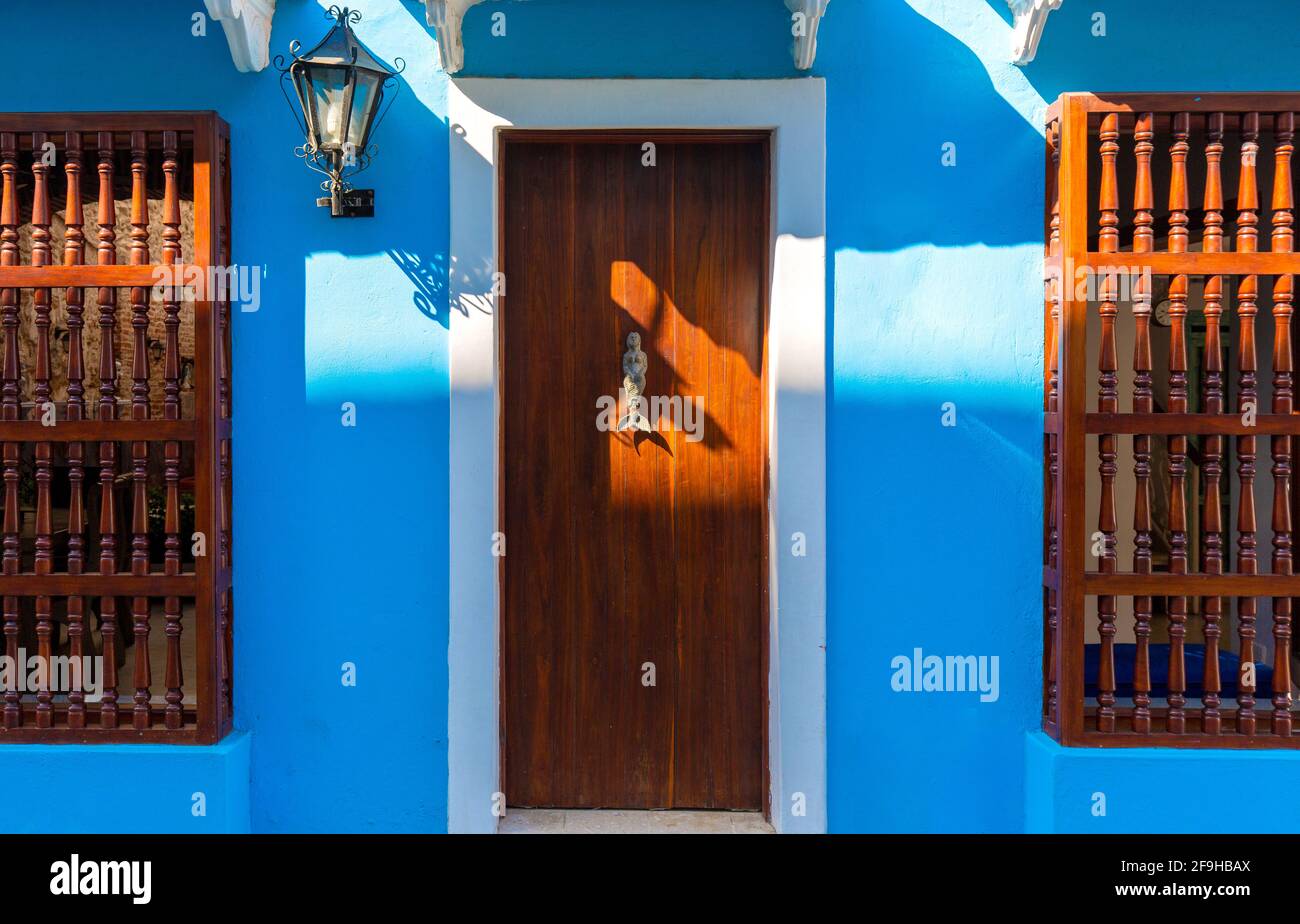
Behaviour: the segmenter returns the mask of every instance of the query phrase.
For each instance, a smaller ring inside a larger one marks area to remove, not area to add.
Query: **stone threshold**
[[[775,834],[771,825],[758,812],[702,811],[671,811],[572,809],[510,809],[498,825],[498,833],[509,834]]]

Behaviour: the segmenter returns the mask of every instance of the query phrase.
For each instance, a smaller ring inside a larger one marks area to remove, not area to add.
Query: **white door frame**
[[[448,831],[495,832],[500,777],[498,560],[491,552],[498,521],[498,391],[493,276],[497,262],[497,149],[499,128],[756,128],[773,130],[769,329],[769,621],[768,736],[772,821],[778,832],[824,833],[827,822],[825,683],[826,535],[825,401],[826,305],[825,254],[825,88],[822,79],[758,80],[553,80],[466,78],[450,82],[450,319]]]

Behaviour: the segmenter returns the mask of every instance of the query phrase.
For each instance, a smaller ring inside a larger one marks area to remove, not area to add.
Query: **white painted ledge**
[[[240,72],[255,72],[263,70],[269,62],[269,43],[276,0],[204,0],[209,17],[221,23],[227,39],[235,66]]]

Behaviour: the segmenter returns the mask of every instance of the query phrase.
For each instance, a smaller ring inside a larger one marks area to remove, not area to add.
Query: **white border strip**
[[[448,755],[448,831],[493,832],[498,821],[491,811],[499,780],[499,613],[497,561],[490,553],[490,537],[497,527],[497,394],[494,315],[490,279],[496,263],[496,137],[498,128],[774,128],[774,204],[769,332],[770,592],[769,758],[773,823],[779,832],[817,833],[826,831],[825,611],[826,607],[825,341],[827,324],[825,270],[825,89],[823,80],[539,80],[464,78],[449,85],[450,159],[450,601]],[[806,556],[793,557],[791,537],[796,531],[806,536]]]

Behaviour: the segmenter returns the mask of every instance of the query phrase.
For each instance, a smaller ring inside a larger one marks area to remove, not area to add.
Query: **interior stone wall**
[[[51,289],[51,332],[50,336],[51,390],[60,418],[64,417],[68,380],[68,320],[65,288]],[[85,393],[88,415],[97,416],[100,341],[98,288],[86,288],[84,295],[83,359],[85,370]],[[130,406],[133,354],[133,330],[131,326],[130,288],[117,288],[117,389],[120,417]],[[165,329],[161,287],[150,289],[148,339],[158,357],[149,359],[150,412],[152,417],[163,417],[163,365],[161,349],[165,344]],[[34,289],[23,289],[20,297],[19,351],[21,367],[20,401],[33,402],[36,337]],[[130,199],[115,200],[116,263],[130,263]],[[194,354],[194,321],[193,302],[181,302],[179,340],[183,374],[187,361],[192,365]],[[162,200],[148,199],[149,262],[162,262]],[[84,207],[86,246],[83,258],[88,263],[96,262],[98,203],[86,202]],[[193,201],[181,200],[182,263],[193,262]],[[51,226],[51,263],[62,263],[65,234],[64,215],[61,211],[54,215]],[[26,222],[19,230],[20,264],[31,264],[31,224]],[[192,385],[182,373],[182,416],[191,417],[193,409]]]

